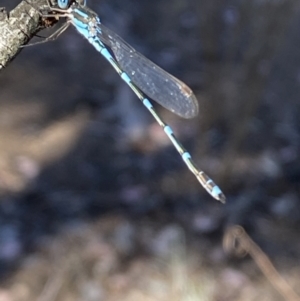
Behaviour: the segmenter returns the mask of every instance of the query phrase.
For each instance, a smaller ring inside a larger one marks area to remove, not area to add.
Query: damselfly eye
[[[58,4],[59,8],[64,9],[68,8],[70,0],[58,0]]]

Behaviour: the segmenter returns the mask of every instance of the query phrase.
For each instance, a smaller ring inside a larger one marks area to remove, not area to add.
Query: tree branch
[[[4,8],[0,8],[0,70],[7,66],[10,61],[15,58],[17,54],[22,50],[21,46],[25,44],[39,31],[46,27],[45,19],[44,22],[41,17],[40,12],[48,8],[47,2],[44,0],[23,0],[19,5],[8,14]],[[48,26],[52,25],[50,22]]]

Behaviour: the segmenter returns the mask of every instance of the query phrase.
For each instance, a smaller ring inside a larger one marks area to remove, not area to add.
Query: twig
[[[300,298],[295,292],[292,288],[283,278],[278,272],[275,268],[270,260],[264,252],[260,248],[248,235],[244,229],[240,226],[234,226],[228,229],[224,237],[223,244],[225,250],[230,251],[234,251],[241,255],[249,254],[266,277],[278,292],[282,295],[285,300],[292,301],[300,301]]]
[[[44,28],[45,28],[46,24],[41,20],[41,16],[40,12],[47,8],[47,2],[44,0],[23,0],[20,4],[9,13],[6,12],[5,8],[0,8],[0,70],[6,67],[11,60],[15,58],[17,54],[22,50],[21,46],[25,44],[39,31]]]

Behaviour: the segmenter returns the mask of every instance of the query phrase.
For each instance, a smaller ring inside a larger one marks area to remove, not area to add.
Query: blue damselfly
[[[58,7],[54,7],[49,4],[50,9],[49,14],[42,16],[47,17],[67,18],[66,23],[47,40],[55,38],[68,28],[71,23],[81,35],[85,37],[104,58],[110,63],[120,76],[138,97],[163,129],[181,156],[185,163],[201,184],[214,198],[224,203],[225,197],[221,190],[205,172],[197,168],[189,153],[185,149],[175,136],[171,127],[162,120],[150,102],[149,98],[154,100],[161,105],[172,112],[182,117],[187,118],[195,117],[198,113],[198,101],[190,88],[184,83],[162,69],[138,52],[115,33],[103,25],[96,13],[86,6],[86,1],[58,0]]]

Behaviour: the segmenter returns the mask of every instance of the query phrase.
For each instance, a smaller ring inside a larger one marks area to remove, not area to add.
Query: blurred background
[[[25,48],[0,76],[0,300],[258,300],[280,300],[284,299],[261,272],[252,257],[237,258],[223,251],[222,240],[232,225],[241,225],[269,257],[279,272],[299,294],[300,263],[300,184],[300,124],[299,120],[300,98],[300,5],[298,1],[198,0],[141,1],[133,0],[89,0],[87,5],[97,12],[105,25],[113,30],[144,55],[189,85],[198,97],[200,114],[192,120],[184,120],[160,107],[156,107],[165,121],[171,125],[178,137],[193,156],[195,162],[215,180],[228,197],[225,206],[211,198],[187,169],[160,127],[112,68],[72,27],[55,41]],[[19,0],[2,0],[0,4],[9,10],[18,4]],[[42,34],[47,37],[52,30],[46,30]]]

